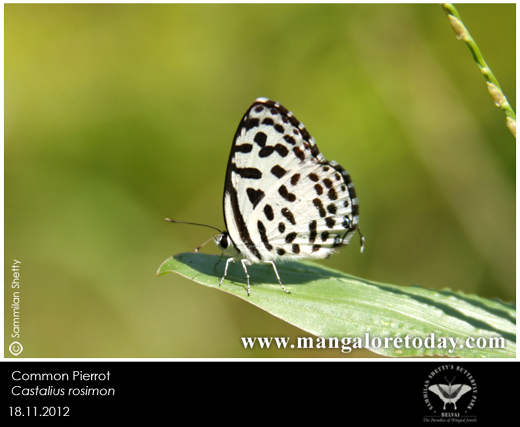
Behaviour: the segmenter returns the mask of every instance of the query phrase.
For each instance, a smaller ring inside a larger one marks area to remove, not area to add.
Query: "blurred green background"
[[[247,108],[259,95],[281,102],[306,125],[326,158],[336,160],[350,171],[360,199],[360,226],[366,238],[365,253],[360,254],[358,240],[322,264],[366,279],[395,284],[451,289],[515,302],[515,140],[505,126],[505,116],[493,103],[467,45],[457,39],[440,5],[69,5],[5,4],[5,281],[11,283],[13,258],[21,261],[20,314],[22,357],[175,357],[344,357],[339,350],[245,350],[240,343],[243,336],[307,336],[304,332],[230,295],[210,289],[173,274],[155,277],[158,266],[173,254],[192,250],[211,236],[210,229],[166,223],[165,217],[223,227],[222,198],[225,171],[234,131]],[[460,4],[457,8],[512,105],[516,109],[516,5]],[[12,290],[5,286],[5,357],[12,333]],[[371,357],[372,353],[361,349],[346,356]],[[211,242],[202,251],[219,253]]]

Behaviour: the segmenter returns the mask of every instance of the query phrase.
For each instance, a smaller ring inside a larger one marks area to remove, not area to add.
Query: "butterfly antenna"
[[[222,231],[215,227],[203,224],[187,222],[175,220],[173,220],[169,218],[165,218],[165,220],[170,222],[184,224],[200,226],[211,228],[218,231],[220,235],[221,234],[223,233]],[[194,250],[196,254],[201,248],[218,235],[213,235],[213,236],[209,238],[209,239]]]
[[[221,235],[223,233],[222,231],[215,227],[209,225],[196,223],[187,222],[175,220],[173,220],[169,218],[165,218],[165,220],[170,222],[184,224],[200,226],[211,228],[218,231]]]

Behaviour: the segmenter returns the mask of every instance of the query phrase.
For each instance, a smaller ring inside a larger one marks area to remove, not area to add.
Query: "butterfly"
[[[472,389],[469,385],[461,384],[453,384],[447,380],[448,384],[436,384],[429,387],[429,390],[436,394],[444,402],[443,410],[447,409],[445,405],[449,403],[454,405],[454,409],[457,410],[457,406],[456,404],[460,397]]]
[[[234,137],[228,161],[223,198],[224,217],[227,231],[222,231],[214,227],[220,233],[212,237],[221,251],[228,256],[220,286],[226,277],[231,262],[240,261],[247,280],[247,295],[250,296],[250,278],[247,268],[250,264],[265,263],[271,264],[281,287],[286,293],[290,293],[283,285],[274,262],[310,258],[328,258],[338,247],[348,244],[356,229],[360,236],[361,252],[364,247],[364,238],[359,229],[359,205],[353,183],[348,172],[335,161],[326,160],[303,124],[288,110],[278,103],[266,98],[257,98],[249,108],[240,122]],[[172,222],[182,223],[186,222],[167,219]]]

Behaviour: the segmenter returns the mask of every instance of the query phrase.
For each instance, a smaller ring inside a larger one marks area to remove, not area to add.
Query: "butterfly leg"
[[[291,293],[285,289],[282,283],[276,268],[274,261],[265,261],[266,263],[270,263],[272,265],[275,272],[275,273],[280,285],[284,292],[289,293]]]
[[[215,264],[214,269],[215,271],[218,264],[219,264],[222,259],[224,255],[224,253],[222,253],[220,257],[218,262]]]
[[[247,270],[246,265],[251,265],[251,263],[246,259],[242,259],[241,262],[246,276],[247,282],[247,295],[250,296],[250,284],[249,279],[250,277]]]
[[[230,257],[226,262],[224,274],[219,283],[219,287],[222,284],[227,274],[229,264],[234,261],[234,258]]]

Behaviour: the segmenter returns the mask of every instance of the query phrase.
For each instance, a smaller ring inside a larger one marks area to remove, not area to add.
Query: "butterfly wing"
[[[326,160],[320,152],[314,141],[302,123],[297,120],[292,113],[279,104],[264,98],[259,98],[252,105],[241,120],[234,139],[228,164],[224,195],[224,216],[229,236],[243,257],[248,258],[251,262],[270,261],[280,258],[328,257],[338,245],[347,244],[357,227],[359,216],[358,200],[348,172],[335,162]]]
[[[471,387],[467,385],[463,384],[459,384],[459,385],[456,384],[451,387],[453,388],[452,392],[450,396],[452,402],[455,403],[460,399],[460,397],[467,393],[467,392],[471,390]]]
[[[429,387],[429,390],[438,395],[441,400],[445,403],[447,403],[450,401],[450,397],[449,393],[448,388],[447,386],[440,384],[436,384],[434,385]]]

